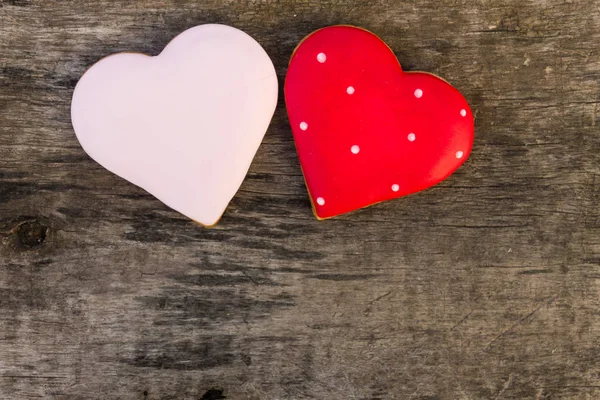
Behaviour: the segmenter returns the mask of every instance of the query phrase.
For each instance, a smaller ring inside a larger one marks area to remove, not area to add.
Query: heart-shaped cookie
[[[315,215],[321,220],[374,204],[420,191],[435,185],[453,173],[468,157],[473,143],[474,123],[471,111],[464,97],[447,82],[430,74],[403,72],[397,59],[389,47],[373,33],[352,26],[333,26],[316,31],[303,40],[292,56],[285,83],[285,99],[296,145]]]
[[[83,148],[93,159],[112,172],[141,187],[172,208],[205,226],[215,225],[240,186],[269,125],[277,103],[278,85],[274,66],[264,49],[246,33],[228,26],[209,24],[191,28],[173,39],[157,57],[134,53],[121,53],[106,57],[91,67],[79,81],[74,91],[71,110],[73,127]]]

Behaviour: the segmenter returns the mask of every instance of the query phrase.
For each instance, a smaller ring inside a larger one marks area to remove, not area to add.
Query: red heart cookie
[[[303,40],[292,56],[285,83],[285,99],[296,145],[315,215],[321,220],[374,204],[420,191],[439,183],[453,173],[468,157],[473,143],[474,123],[471,111],[464,97],[448,83],[430,73],[404,73],[397,59],[389,47],[374,34],[359,28],[347,26],[333,26],[316,31]]]

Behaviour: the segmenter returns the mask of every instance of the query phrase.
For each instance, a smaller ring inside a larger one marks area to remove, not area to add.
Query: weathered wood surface
[[[115,399],[361,399],[600,399],[600,54],[600,8],[596,0],[562,1],[487,0],[367,1],[225,1],[2,0],[0,12],[0,398]],[[172,37],[193,25],[211,22],[226,23],[247,31],[263,45],[273,59],[282,83],[289,56],[300,39],[317,28],[340,23],[362,26],[380,35],[397,54],[405,69],[429,71],[443,76],[463,92],[476,114],[476,140],[472,157],[452,178],[434,189],[320,223],[312,216],[282,99],[246,181],[216,229],[200,228],[134,186],[107,172],[88,158],[78,144],[70,124],[69,107],[73,87],[86,68],[108,53],[129,50],[157,54]]]

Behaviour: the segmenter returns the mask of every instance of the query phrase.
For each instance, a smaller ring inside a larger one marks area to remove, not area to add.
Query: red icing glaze
[[[472,113],[464,97],[447,82],[428,73],[405,73],[390,48],[375,35],[362,29],[348,26],[333,26],[314,32],[303,41],[292,56],[285,83],[285,98],[296,145],[315,215],[321,220],[374,204],[420,191],[439,183],[450,175],[467,159],[473,143],[474,125]]]

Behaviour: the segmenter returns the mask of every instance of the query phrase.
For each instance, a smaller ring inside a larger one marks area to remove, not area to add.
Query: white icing
[[[325,202],[324,198],[320,197],[318,197],[317,200],[318,205],[322,206],[326,203]]]
[[[417,98],[421,98],[423,95],[423,91],[420,89],[416,89],[414,93],[415,97]]]
[[[246,33],[228,26],[208,24],[191,28],[178,36],[156,57],[132,53],[116,54],[101,60],[86,72],[75,88],[71,109],[72,121],[77,137],[85,151],[95,160],[112,172],[143,188],[169,206],[201,224],[209,226],[216,223],[239,188],[268,127],[277,103],[278,85],[274,66],[264,49]]]
[[[324,63],[325,62],[327,58],[325,53],[319,53],[317,56],[317,60],[321,63]]]
[[[416,137],[417,136],[413,133],[410,133],[407,137],[408,140],[412,142],[415,141]]]
[[[351,148],[351,152],[354,154],[358,154],[360,151],[360,147],[357,145],[353,145]]]

